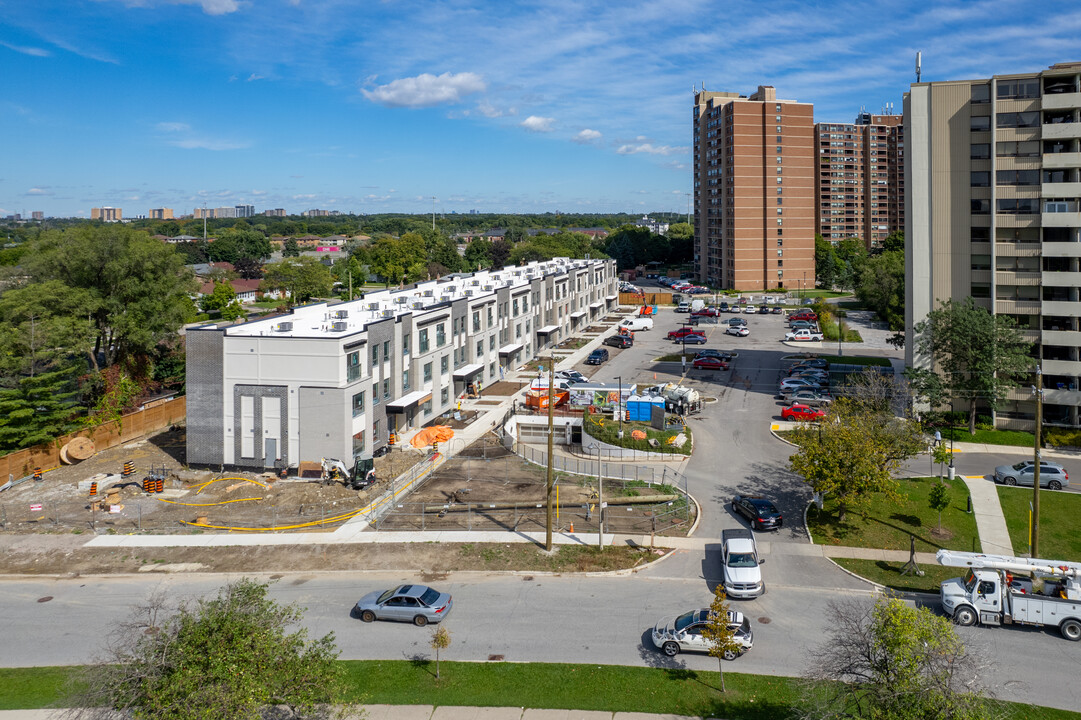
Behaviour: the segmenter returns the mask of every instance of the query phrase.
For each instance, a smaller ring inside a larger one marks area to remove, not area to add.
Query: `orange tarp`
[[[411,439],[410,444],[417,449],[438,442],[443,443],[449,441],[454,435],[453,429],[447,426],[432,426],[434,427],[423,428]]]
[[[643,431],[637,429],[632,431],[632,439],[637,440],[643,440],[647,438],[647,434]]]

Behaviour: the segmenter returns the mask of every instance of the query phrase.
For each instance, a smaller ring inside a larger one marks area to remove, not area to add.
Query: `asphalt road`
[[[671,661],[653,649],[648,632],[660,618],[707,605],[720,571],[718,544],[709,543],[704,553],[681,551],[635,575],[624,577],[536,576],[459,573],[431,583],[454,594],[455,608],[446,623],[453,636],[447,659],[602,663],[714,670],[717,662],[705,656],[681,655]],[[684,382],[717,399],[691,420],[696,449],[687,469],[688,488],[703,506],[699,537],[718,538],[723,528],[744,526],[726,504],[735,493],[762,494],[776,501],[785,517],[785,528],[768,536],[773,542],[807,542],[801,514],[810,496],[801,480],[784,469],[792,448],[769,435],[768,422],[779,416],[780,406],[773,394],[788,348],[780,344],[784,323],[780,316],[745,315],[752,332],[746,339],[723,335],[720,326],[703,325],[710,342],[703,346],[740,352],[730,371],[688,371]],[[221,575],[47,579],[0,578],[0,638],[0,667],[84,663],[98,653],[111,626],[156,589],[178,598],[211,593],[225,580]],[[869,587],[823,559],[771,553],[763,570],[768,592],[760,599],[732,602],[750,618],[755,632],[755,648],[729,666],[732,670],[794,676],[803,672],[830,624],[829,601],[846,597],[870,599]],[[315,635],[334,631],[344,659],[394,659],[428,655],[430,630],[390,623],[365,624],[350,617],[349,609],[364,592],[418,579],[412,575],[360,572],[283,576],[271,589],[277,599],[300,603],[306,610],[305,623]],[[960,628],[972,647],[996,660],[987,682],[1004,699],[1075,709],[1081,705],[1081,689],[1073,679],[1081,657],[1081,644],[1065,641],[1053,630],[1002,628]],[[663,309],[652,331],[637,333],[633,349],[611,351],[612,359],[597,370],[595,379],[647,383],[680,379],[680,363],[656,363],[653,359],[678,348],[663,336],[685,318]],[[985,472],[999,460],[974,454],[959,456],[958,469],[967,475]]]

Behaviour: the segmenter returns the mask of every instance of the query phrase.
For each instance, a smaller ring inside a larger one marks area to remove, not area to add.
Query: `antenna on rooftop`
[[[922,52],[918,51],[916,54],[915,68],[916,74],[916,81],[917,83],[921,82],[921,74],[922,56]]]

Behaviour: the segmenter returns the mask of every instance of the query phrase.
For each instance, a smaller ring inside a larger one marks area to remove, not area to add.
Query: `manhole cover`
[[[527,576],[522,577],[523,581],[532,581],[534,580],[534,576],[531,576],[527,575]]]
[[[496,662],[497,661],[504,661],[505,656],[501,654],[494,654],[488,656],[488,661]]]
[[[769,624],[772,620],[768,617],[764,616],[759,618],[758,617],[757,622],[761,624]]]
[[[40,598],[36,601],[39,603],[43,603],[48,602],[55,598],[52,597],[54,596],[45,596]]]

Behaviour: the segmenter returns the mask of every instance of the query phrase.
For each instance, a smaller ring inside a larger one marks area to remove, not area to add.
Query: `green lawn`
[[[424,659],[391,661],[343,661],[348,691],[342,702],[398,705],[415,704],[446,706],[511,707],[637,712],[728,718],[732,720],[768,720],[791,717],[799,695],[799,679],[725,672],[726,693],[720,693],[720,678],[716,671],[696,671],[680,667],[660,668],[603,665],[487,662],[483,663],[441,662],[439,680],[435,678],[435,661]],[[62,684],[76,668],[0,668],[0,710],[43,708],[63,704]],[[1033,716],[1032,705],[1003,704],[1006,719],[1025,720]],[[1081,714],[1040,707],[1039,716],[1046,720],[1080,720]],[[726,671],[739,669],[738,660],[725,664]],[[443,654],[454,656],[454,642]],[[654,650],[644,650],[652,659]]]
[[[1081,561],[1081,535],[1077,531],[1077,519],[1081,513],[1081,495],[1064,492],[1053,492],[1040,490],[1040,531],[1038,556],[1045,559],[1070,561],[1075,562]],[[998,486],[998,493],[1015,553],[1029,553],[1029,510],[1033,495],[1032,488]]]
[[[906,562],[879,561],[843,558],[833,558],[834,562],[853,573],[884,586],[898,590],[924,592],[938,594],[941,581],[960,575],[958,568],[945,567],[935,564],[920,564],[920,568],[925,574],[921,577],[911,574],[902,576],[901,571]]]
[[[970,434],[967,427],[940,427],[943,439],[948,442],[952,434],[954,441],[997,445],[1034,447],[1035,439],[1033,434],[1025,431],[993,430],[985,430],[977,429],[975,435]],[[929,432],[933,433],[936,428],[928,427]]]
[[[945,548],[978,552],[980,548],[975,518],[967,512],[968,490],[962,478],[956,478],[950,486],[951,506],[942,512],[942,525],[948,534],[940,537],[932,532],[937,528],[938,514],[928,506],[928,493],[938,478],[900,479],[901,491],[907,498],[897,503],[881,495],[875,495],[865,515],[849,511],[845,523],[838,522],[835,502],[827,498],[822,512],[812,505],[807,515],[808,528],[816,543],[894,550],[909,550],[909,533],[916,537],[916,550],[920,552],[934,552],[941,548]]]

